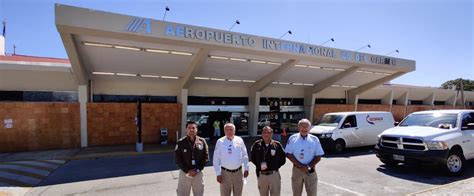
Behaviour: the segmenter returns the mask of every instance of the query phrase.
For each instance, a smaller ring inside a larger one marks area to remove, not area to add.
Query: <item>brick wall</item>
[[[136,109],[136,104],[132,103],[87,103],[87,112],[88,142],[90,146],[118,145],[125,144],[134,144],[136,141],[136,127],[135,123]]]
[[[443,105],[435,105],[433,109],[436,110],[443,110],[450,109],[454,109],[454,107],[453,106]]]
[[[372,104],[374,105],[366,104],[358,104],[357,107],[357,111],[390,111],[390,105],[382,105]]]
[[[358,104],[357,107],[357,111],[391,111],[394,117],[395,121],[401,121],[407,115],[414,112],[421,111],[436,109],[453,109],[452,106],[439,105],[439,106],[415,105],[410,105],[406,106],[400,105],[392,105],[391,110],[390,109],[390,105],[384,105]],[[354,111],[354,105],[334,104],[319,104],[314,107],[314,121],[319,120],[325,113],[336,112],[341,112]],[[466,109],[474,109],[474,106],[466,106]],[[456,106],[456,109],[461,109],[461,106]]]
[[[314,107],[314,113],[313,118],[314,118],[312,122],[315,122],[319,120],[324,114],[332,112],[339,112],[354,111],[355,107],[355,105],[349,104],[316,104]]]
[[[420,111],[431,110],[433,109],[433,106],[425,105],[408,105],[406,110],[406,112],[407,110],[406,115],[410,114],[414,112]]]
[[[80,147],[80,128],[79,107],[79,103],[40,103],[18,102],[7,102],[5,103],[0,103],[0,152],[9,152],[30,151],[54,149],[71,148]],[[5,119],[13,119],[13,127],[8,129],[3,124]]]
[[[406,107],[403,105],[392,105],[392,109],[391,111],[394,117],[395,121],[401,122],[400,121],[409,113],[406,113]]]
[[[160,136],[160,128],[168,128],[168,141],[176,142],[176,133],[180,131],[181,125],[181,104],[163,104],[151,103],[147,103],[142,105],[143,139],[145,143],[158,143]]]
[[[136,143],[137,138],[135,121],[136,111],[136,103],[88,103],[87,107],[88,111],[88,140],[90,146],[100,146],[113,145],[132,144]],[[160,128],[168,128],[168,141],[175,142],[176,140],[176,132],[180,130],[181,116],[181,104],[142,103],[142,138],[144,143],[158,143],[159,140]]]

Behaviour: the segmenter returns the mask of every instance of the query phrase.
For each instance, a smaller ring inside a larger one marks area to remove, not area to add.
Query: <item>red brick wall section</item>
[[[176,142],[176,134],[181,128],[181,104],[146,103],[142,105],[143,139],[145,143],[158,143],[160,138],[160,128],[168,128],[168,142]]]
[[[400,121],[409,113],[405,113],[406,107],[403,105],[392,105],[392,107],[391,111],[395,121],[401,122]]]
[[[389,112],[390,110],[390,105],[379,105],[373,104],[375,105],[364,104],[360,104],[358,105],[357,106],[357,111],[385,111]]]
[[[88,103],[87,108],[88,116],[87,114],[88,140],[89,146],[100,146],[113,145],[132,144],[136,143],[136,127],[135,123],[136,109],[136,103]]]
[[[127,144],[132,144],[136,143],[137,139],[135,120],[136,112],[136,103],[88,103],[87,107],[88,111],[88,140],[90,146],[122,145]],[[142,138],[144,143],[158,143],[160,138],[160,128],[168,128],[168,141],[172,142],[176,142],[176,132],[180,131],[181,117],[181,104],[142,103]]]
[[[437,105],[432,109],[437,110],[445,110],[454,109],[454,107],[453,106],[443,105]]]
[[[0,103],[0,152],[9,152],[30,151],[69,148],[75,148],[80,147],[80,128],[79,103],[41,103],[19,102],[7,102],[5,103]],[[13,119],[13,128],[6,129],[4,125],[4,119]]]
[[[313,118],[314,118],[312,122],[314,122],[319,121],[319,120],[324,114],[334,112],[341,112],[354,111],[355,107],[354,105],[350,104],[319,104],[314,106],[314,113]]]
[[[424,105],[409,105],[408,104],[407,109],[406,115],[411,114],[411,113],[419,111],[432,110],[433,108],[432,106]]]

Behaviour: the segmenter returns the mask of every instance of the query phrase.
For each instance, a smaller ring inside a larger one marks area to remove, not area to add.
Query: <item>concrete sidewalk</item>
[[[84,148],[64,149],[56,150],[36,151],[28,152],[8,153],[4,153],[0,154],[0,163],[6,162],[25,161],[48,160],[69,160],[90,159],[103,157],[122,156],[138,155],[163,153],[168,152],[173,152],[175,145],[173,144],[164,145],[152,144],[145,144],[143,152],[136,152],[135,145],[125,145],[111,146],[91,147]]]

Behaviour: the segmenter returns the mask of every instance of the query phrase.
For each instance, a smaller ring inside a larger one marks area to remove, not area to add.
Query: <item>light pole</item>
[[[283,34],[283,35],[278,38],[281,39],[288,34],[290,34],[291,36],[292,32],[293,31],[289,30],[288,31]]]
[[[395,52],[398,53],[399,53],[399,50],[398,49],[394,50],[384,55],[387,56]]]
[[[234,26],[236,25],[240,25],[240,21],[238,20],[237,19],[229,29],[228,31],[231,31]]]
[[[330,42],[334,42],[335,41],[334,38],[330,38],[330,39],[320,44],[322,46],[327,43]]]
[[[163,17],[163,21],[165,21],[166,13],[171,10],[169,8],[167,5],[165,8],[164,16]]]
[[[371,46],[372,45],[369,44],[365,45],[360,48],[354,51],[356,51],[356,52],[365,48],[371,48]]]

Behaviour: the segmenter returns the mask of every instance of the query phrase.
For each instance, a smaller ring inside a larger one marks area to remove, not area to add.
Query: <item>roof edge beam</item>
[[[313,87],[306,88],[305,91],[308,90],[313,94],[315,94],[322,91],[323,90],[344,78],[353,73],[359,69],[359,67],[355,66],[354,66],[329,78],[322,81],[316,84],[315,83]]]
[[[353,89],[347,91],[347,103],[352,104],[358,104],[356,103],[357,95],[358,95],[377,86],[394,79],[406,73],[407,72],[397,72],[393,74],[376,80],[365,84]]]
[[[250,91],[253,92],[261,91],[264,89],[274,81],[278,79],[292,67],[299,62],[295,59],[290,59],[284,63],[279,67],[275,70],[265,76],[259,80],[255,82],[251,87],[250,85]]]
[[[200,48],[194,57],[191,62],[188,66],[186,71],[182,78],[180,83],[180,87],[181,89],[185,89],[189,88],[190,85],[192,80],[196,73],[202,65],[203,65],[209,54],[209,50],[208,49]]]
[[[78,85],[88,85],[88,81],[89,79],[88,74],[81,60],[77,44],[76,44],[74,36],[71,34],[64,33],[60,33],[61,38],[65,48],[71,64],[72,71]]]

